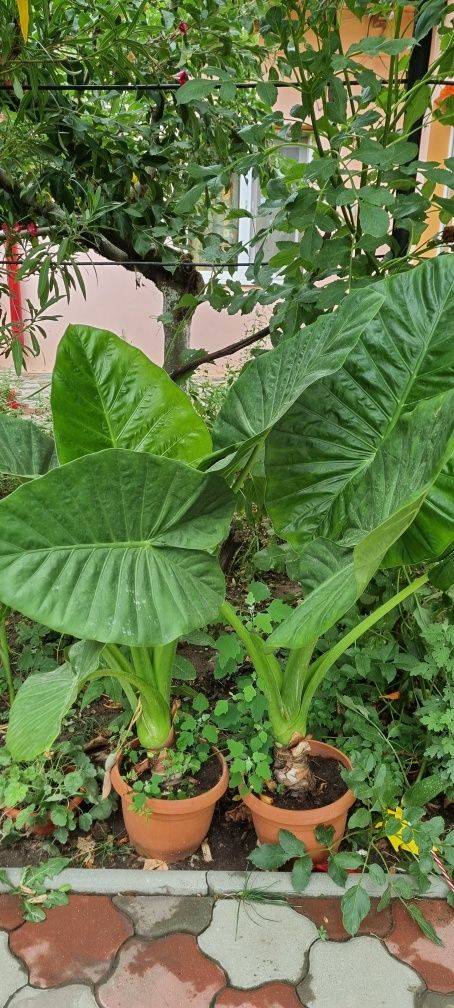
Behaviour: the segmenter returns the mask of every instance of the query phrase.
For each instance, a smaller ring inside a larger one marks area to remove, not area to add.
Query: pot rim
[[[203,808],[214,804],[226,791],[228,784],[229,776],[227,763],[224,756],[214,745],[212,749],[221,766],[221,774],[219,779],[213,787],[199,795],[184,799],[177,800],[166,798],[161,799],[155,798],[148,798],[146,807],[156,813],[177,815],[186,815],[198,808]],[[112,786],[122,799],[133,793],[133,788],[125,781],[120,772],[123,755],[120,751],[111,772],[111,778]]]
[[[10,818],[14,820],[18,817],[23,810],[23,807],[11,807],[4,806],[0,810],[2,812]],[[83,800],[84,796],[83,794],[74,796],[66,802],[66,807],[71,811],[79,807]],[[37,816],[37,811],[31,814]],[[48,820],[50,820],[50,814],[49,812]]]
[[[311,825],[323,823],[324,817],[333,819],[350,808],[356,800],[354,793],[349,789],[335,801],[317,808],[305,810],[282,809],[274,805],[269,805],[247,789],[245,793],[241,788],[241,796],[246,806],[250,808],[252,812],[265,818],[282,824],[282,826],[301,823]],[[352,768],[351,762],[347,756],[334,746],[314,739],[307,739],[314,755],[320,755],[326,758],[336,758],[348,769]]]

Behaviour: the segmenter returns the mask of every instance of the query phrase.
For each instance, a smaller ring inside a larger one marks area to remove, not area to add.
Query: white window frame
[[[254,286],[254,281],[246,278],[246,272],[253,257],[254,249],[251,249],[250,243],[254,235],[254,230],[260,222],[260,216],[238,217],[238,242],[245,245],[245,250],[238,255],[238,265],[234,272],[222,271],[218,276],[219,281],[224,283],[229,279],[239,282],[244,286]],[[238,204],[239,208],[253,214],[254,181],[252,168],[245,176],[241,176],[239,182]],[[308,131],[307,135],[308,141],[307,146],[301,145],[297,147],[298,151],[298,163],[309,163],[313,157],[313,148],[311,142],[312,134]],[[211,275],[211,270],[201,270],[204,279],[208,281]],[[297,144],[283,142],[283,147],[297,146]],[[282,279],[277,273],[275,278],[278,283]],[[298,233],[296,229],[294,234],[297,241]]]

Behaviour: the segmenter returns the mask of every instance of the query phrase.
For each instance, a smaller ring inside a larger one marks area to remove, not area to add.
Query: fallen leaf
[[[273,798],[270,796],[264,794],[260,794],[259,799],[263,802],[269,805],[273,804]]]
[[[235,807],[226,811],[224,817],[226,821],[241,822],[252,822],[252,815],[250,811],[243,802]]]
[[[81,863],[84,868],[89,868],[93,867],[94,861],[94,853],[96,846],[96,842],[93,837],[89,836],[87,837],[81,836],[77,838],[76,846],[78,851],[81,855]]]
[[[207,838],[202,841],[201,847],[203,859],[205,863],[209,863],[213,861],[211,850]]]
[[[150,859],[144,859],[143,866],[143,870],[169,870],[169,866],[166,862],[159,859],[152,858]]]

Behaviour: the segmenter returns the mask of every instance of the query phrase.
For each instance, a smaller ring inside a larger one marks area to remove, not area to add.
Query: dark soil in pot
[[[282,791],[264,792],[272,798],[273,805],[281,809],[301,811],[321,808],[334,802],[349,790],[341,776],[342,765],[335,759],[315,756],[308,759],[310,769],[317,781],[317,788],[315,792],[299,792]]]
[[[220,778],[222,772],[217,759],[213,758],[202,765],[199,771],[189,778],[184,778],[182,782],[186,788],[189,784],[190,789],[188,796],[193,797],[202,794],[214,787]],[[127,755],[124,757],[123,766],[124,774],[128,774],[134,768],[128,759]],[[152,769],[146,769],[140,773],[140,780],[145,782],[151,778],[152,774]],[[170,801],[172,798],[172,794],[170,793],[165,795]]]

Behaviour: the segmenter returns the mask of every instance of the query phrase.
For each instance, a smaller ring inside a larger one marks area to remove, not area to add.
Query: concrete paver
[[[415,1008],[415,997],[425,989],[416,973],[407,966],[392,958],[378,939],[369,937],[357,937],[346,943],[319,941],[311,948],[309,960],[309,972],[298,988],[299,998],[309,1008],[352,1008]]]
[[[178,934],[148,942],[136,939],[129,940],[121,950],[115,970],[107,981],[99,986],[97,993],[99,1002],[105,1008],[209,1008],[216,993],[224,987],[226,982],[223,971],[199,952],[194,935]]]
[[[122,895],[114,898],[113,902],[119,910],[126,913],[132,918],[136,934],[146,938],[162,937],[167,934],[178,932],[188,932],[195,935],[200,934],[210,923],[214,900],[209,897],[142,896],[138,895]]]
[[[4,1006],[13,993],[26,984],[28,979],[26,970],[23,966],[10,952],[8,946],[8,935],[5,933],[0,933],[0,1006]]]
[[[454,915],[444,900],[418,900],[418,905],[436,929],[444,944],[438,947],[424,937],[399,902],[379,915],[375,906],[363,925],[366,934],[352,939],[346,935],[342,925],[339,900],[328,897],[294,897],[286,904],[272,902],[265,904],[225,897],[217,899],[207,895],[165,894],[157,893],[123,891],[121,895],[72,894],[68,905],[49,910],[45,921],[37,925],[24,922],[16,897],[0,896],[0,1008],[367,1008],[454,1008]],[[317,928],[325,927],[330,939],[323,941]]]
[[[251,991],[235,990],[229,987],[219,995],[215,1003],[215,1008],[304,1008],[298,998],[293,987],[287,984],[277,983],[271,983]]]
[[[421,975],[429,989],[442,993],[454,992],[454,911],[444,900],[432,899],[417,900],[417,905],[437,933],[443,944],[436,945],[424,936],[417,925],[410,917],[402,904],[397,903],[394,908],[394,926],[389,936],[385,938],[385,943],[392,954],[409,964]]]
[[[421,1003],[421,1008],[454,1008],[454,992],[450,995],[444,995],[428,991],[427,991]]]
[[[85,986],[78,984],[52,990],[40,990],[27,986],[17,992],[9,1003],[8,1008],[98,1008],[92,990]]]
[[[23,916],[18,897],[10,894],[0,894],[0,930],[12,931],[23,923]]]
[[[240,904],[235,900],[219,900],[214,907],[212,921],[207,930],[199,936],[198,943],[201,950],[221,964],[228,976],[231,984],[243,988],[252,988],[269,981],[284,980],[297,983],[305,973],[307,954],[311,945],[317,939],[317,930],[314,924],[298,914],[289,907],[277,904]]]
[[[82,895],[70,895],[68,905],[57,907],[48,912],[45,920],[38,924],[26,923],[10,934],[10,949],[27,963],[30,973],[30,982],[34,987],[50,988],[67,983],[98,981],[106,974],[115,955],[120,947],[134,932],[130,920],[122,915],[107,897]]]

